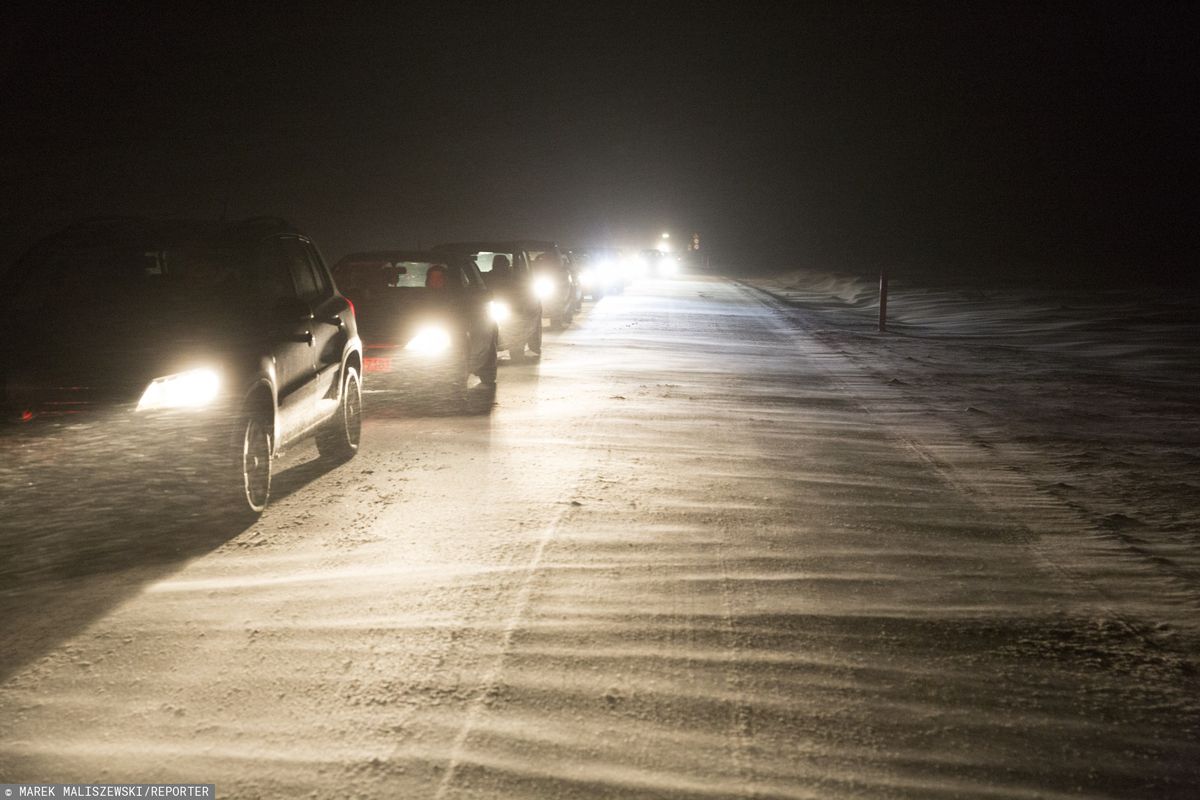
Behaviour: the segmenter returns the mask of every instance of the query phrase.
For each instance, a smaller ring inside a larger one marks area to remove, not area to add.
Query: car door
[[[541,304],[533,292],[532,275],[527,254],[522,248],[514,248],[512,258],[511,281],[511,295],[514,313],[526,321],[526,326],[531,333],[536,327],[540,327],[542,315]]]
[[[484,364],[490,359],[490,350],[496,349],[493,335],[494,323],[488,311],[488,302],[490,295],[474,262],[464,259],[462,263],[451,267],[458,280],[459,302],[466,320],[471,343],[470,364],[474,367]]]
[[[312,276],[312,289],[308,297],[313,313],[314,352],[315,362],[315,385],[314,389],[316,422],[321,422],[335,413],[340,397],[340,383],[342,359],[349,335],[348,317],[349,313],[349,302],[335,290],[331,276],[319,253],[311,241],[300,239],[300,243],[305,252]]]
[[[313,318],[310,306],[301,295],[296,279],[299,268],[296,249],[284,237],[273,237],[264,242],[260,252],[263,263],[263,293],[270,301],[268,328],[271,354],[274,361],[280,447],[302,433],[312,419],[314,360]]]

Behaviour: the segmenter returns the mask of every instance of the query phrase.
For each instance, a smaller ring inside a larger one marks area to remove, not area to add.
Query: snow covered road
[[[1160,585],[1078,532],[1073,510],[1034,489],[935,415],[912,413],[906,398],[807,327],[801,313],[719,278],[646,283],[590,307],[566,333],[549,334],[541,363],[503,366],[492,412],[467,416],[415,416],[372,396],[362,452],[348,464],[321,473],[307,451],[288,454],[277,499],[254,527],[162,552],[143,531],[148,556],[126,555],[112,568],[23,580],[0,598],[6,644],[0,693],[0,778],[7,782],[214,782],[220,797],[816,797],[1194,797],[1200,793],[1200,695],[1194,645],[1178,595],[1155,605]],[[1130,581],[1128,599],[1112,589]]]

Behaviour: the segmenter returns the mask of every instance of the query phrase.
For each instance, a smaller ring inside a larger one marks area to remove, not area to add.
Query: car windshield
[[[484,251],[480,251],[475,253],[471,256],[475,263],[479,271],[485,275],[492,272],[496,261],[496,257],[500,256],[507,260],[508,265],[514,264],[514,258],[512,253],[506,252]]]
[[[552,250],[529,250],[525,252],[530,263],[534,269],[561,268],[562,262],[557,253]]]

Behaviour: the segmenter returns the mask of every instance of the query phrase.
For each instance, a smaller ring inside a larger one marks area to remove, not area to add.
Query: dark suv
[[[338,292],[313,242],[281,220],[262,218],[235,223],[109,219],[78,223],[40,242],[6,274],[0,301],[0,403],[13,437],[55,448],[56,458],[89,463],[103,463],[106,469],[179,471],[191,493],[224,498],[226,509],[253,516],[265,508],[270,494],[273,458],[281,448],[312,435],[323,457],[336,461],[356,454],[361,430],[361,345],[351,304]]]

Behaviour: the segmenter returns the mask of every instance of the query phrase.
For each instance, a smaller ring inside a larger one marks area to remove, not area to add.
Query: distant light
[[[670,238],[670,236],[669,232],[664,232],[660,235],[662,239],[666,240]]]

